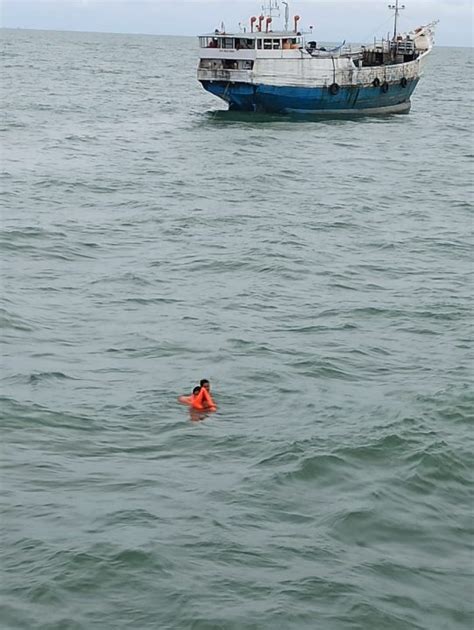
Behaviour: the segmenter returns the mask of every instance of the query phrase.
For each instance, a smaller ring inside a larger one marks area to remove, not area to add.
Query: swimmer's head
[[[208,392],[210,389],[210,384],[209,380],[205,379],[202,379],[200,382],[200,386],[205,388]]]
[[[201,388],[200,386],[195,386],[197,387],[194,387],[193,391],[193,395],[197,395],[200,392]]]

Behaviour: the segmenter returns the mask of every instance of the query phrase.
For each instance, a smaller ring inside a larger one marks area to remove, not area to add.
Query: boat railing
[[[309,42],[306,46],[304,50],[314,57],[332,57],[351,56],[359,52],[360,52],[360,46],[355,49],[351,45],[343,43],[335,47],[334,46],[330,47],[322,46],[319,47],[310,45],[316,42]]]
[[[409,39],[405,39],[403,40],[395,41],[391,43],[391,50],[397,53],[406,55],[415,53],[415,42]]]
[[[381,53],[386,53],[413,54],[415,51],[415,43],[413,39],[409,37],[405,37],[395,40],[386,39],[378,40],[374,40],[373,44],[368,46],[362,47],[373,51]]]

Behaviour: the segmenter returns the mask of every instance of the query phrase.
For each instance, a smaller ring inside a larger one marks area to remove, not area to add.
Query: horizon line
[[[122,31],[83,30],[72,29],[38,28],[25,27],[5,26],[0,26],[0,30],[22,31],[45,32],[55,32],[93,34],[128,35],[150,37],[165,37],[188,38],[198,38],[204,34],[186,35],[182,35],[163,33],[153,33]],[[474,44],[461,46],[457,45],[435,44],[435,48],[457,48],[461,49],[468,48],[473,48]],[[355,41],[351,43],[363,43]]]

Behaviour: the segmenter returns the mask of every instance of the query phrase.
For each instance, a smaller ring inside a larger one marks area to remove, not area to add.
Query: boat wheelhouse
[[[407,113],[411,105],[411,97],[420,78],[425,60],[433,45],[433,23],[404,34],[397,33],[397,21],[401,7],[397,4],[392,7],[395,11],[395,23],[393,35],[369,45],[353,47],[343,42],[336,46],[323,46],[313,39],[312,33],[302,33],[299,29],[299,16],[294,17],[292,30],[288,30],[288,4],[284,31],[272,31],[273,17],[279,10],[278,0],[272,0],[263,14],[250,19],[248,32],[246,27],[239,33],[227,33],[224,28],[200,37],[200,58],[198,70],[198,79],[206,90],[227,102],[230,110],[288,113],[336,114]]]

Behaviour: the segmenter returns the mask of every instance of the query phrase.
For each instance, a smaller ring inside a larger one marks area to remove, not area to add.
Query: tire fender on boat
[[[408,81],[406,77],[402,77],[400,83],[403,88],[406,88],[408,84]]]
[[[380,86],[380,79],[377,77],[373,80],[372,85],[376,88]]]
[[[334,83],[329,86],[329,91],[331,95],[336,95],[338,94],[340,90],[340,86],[336,83]]]
[[[389,85],[387,81],[384,81],[381,86],[381,89],[383,93],[387,93],[389,89]]]

